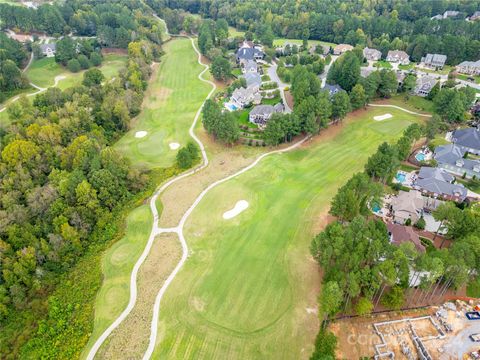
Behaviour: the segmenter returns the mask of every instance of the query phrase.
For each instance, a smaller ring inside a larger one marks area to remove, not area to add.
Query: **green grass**
[[[190,359],[284,359],[307,358],[311,353],[318,324],[316,315],[307,313],[306,308],[316,307],[316,287],[320,281],[308,249],[320,215],[325,213],[334,194],[354,173],[362,170],[365,162],[381,142],[397,140],[406,126],[419,119],[415,116],[393,109],[373,108],[350,115],[341,129],[332,128],[328,131],[340,131],[337,135],[314,140],[300,149],[266,158],[250,171],[215,188],[205,196],[188,220],[184,232],[190,248],[190,256],[184,267],[167,292],[162,304],[159,326],[159,339],[153,358]],[[232,220],[224,220],[221,215],[242,199],[248,200],[250,207]],[[391,112],[394,118],[381,122],[374,121],[373,116]]]
[[[465,81],[470,81],[467,79],[471,78],[474,78],[476,84],[480,84],[480,76],[475,76],[462,74],[458,74],[457,77],[457,78]]]
[[[183,146],[190,140],[188,130],[194,118],[195,114],[211,88],[209,84],[200,82],[197,77],[204,68],[197,63],[197,58],[189,39],[180,38],[170,41],[164,45],[165,54],[162,58],[159,70],[156,74],[156,78],[152,79],[145,97],[143,111],[132,123],[132,129],[114,146],[135,164],[150,167],[163,167],[171,165],[175,160],[176,152],[169,149],[170,142],[176,142]],[[135,138],[136,131],[147,131],[147,135],[142,138]]]
[[[153,222],[148,205],[142,205],[131,212],[128,217],[124,237],[117,242],[106,251],[102,258],[102,266],[103,280],[102,285],[96,297],[95,306],[95,317],[92,335],[85,349],[90,349],[93,344],[100,335],[123,310],[128,303],[129,293],[130,274],[135,263],[141,254],[148,239]],[[86,355],[86,350],[84,350],[84,355]]]
[[[422,113],[433,113],[434,106],[433,102],[425,98],[417,96],[412,95],[408,95],[404,94],[399,94],[388,100],[391,104],[410,109],[410,110]]]
[[[410,63],[407,65],[399,64],[398,67],[399,69],[404,70],[409,70],[414,69],[415,65],[414,63]]]
[[[54,57],[50,58],[44,58],[36,60],[30,66],[26,73],[30,81],[36,85],[43,88],[53,86],[55,77],[58,76],[65,76],[65,79],[59,80],[58,87],[62,89],[62,90],[73,86],[79,85],[83,79],[84,70],[77,73],[72,73],[62,66],[56,63]],[[102,72],[107,80],[117,75],[120,69],[125,66],[127,59],[126,55],[109,54],[104,57],[102,64],[99,68]]]
[[[445,138],[445,134],[441,133],[443,134],[440,134],[436,135],[434,139],[430,140],[429,145],[433,146],[434,148],[438,146],[443,145],[449,144],[449,143]]]
[[[264,98],[262,99],[261,103],[265,105],[274,105],[282,101],[280,95],[279,95],[270,99]]]
[[[416,66],[416,68],[417,70],[429,73],[440,75],[445,75],[449,74],[451,70],[455,70],[453,66],[445,65],[443,68],[438,70],[421,67]]]
[[[235,28],[231,26],[229,26],[229,37],[233,38],[236,37],[242,37],[246,34],[245,33],[244,31],[240,31]]]
[[[392,67],[391,63],[385,60],[381,60],[374,63],[375,68],[376,67],[381,68],[391,69]]]
[[[467,284],[466,293],[467,296],[476,298],[480,298],[480,279],[478,278],[474,280],[473,280]]]

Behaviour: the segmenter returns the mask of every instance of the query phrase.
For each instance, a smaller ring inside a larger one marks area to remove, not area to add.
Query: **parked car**
[[[469,336],[470,338],[473,342],[480,342],[480,333],[475,333],[477,334],[472,334]]]

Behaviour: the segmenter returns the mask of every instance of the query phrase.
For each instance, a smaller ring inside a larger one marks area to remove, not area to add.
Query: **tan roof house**
[[[352,46],[348,44],[340,44],[336,46],[335,45],[333,52],[334,55],[340,55],[348,51],[349,51],[353,50],[353,46]]]
[[[406,52],[399,50],[392,50],[388,52],[386,60],[389,62],[398,63],[402,65],[407,65],[411,62],[409,60],[409,56]]]
[[[394,222],[404,224],[409,218],[413,224],[418,221],[421,216],[424,203],[423,197],[420,191],[413,190],[408,192],[404,191],[400,191],[398,196],[393,199],[391,204]]]

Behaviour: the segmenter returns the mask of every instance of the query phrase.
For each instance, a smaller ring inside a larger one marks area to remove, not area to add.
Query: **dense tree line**
[[[202,122],[204,127],[208,133],[214,136],[214,138],[226,144],[232,145],[239,139],[240,131],[235,115],[229,112],[222,112],[219,104],[213,100],[208,99],[205,103],[202,110]]]
[[[20,69],[27,60],[28,56],[26,50],[22,44],[7,37],[6,34],[0,32],[0,102],[5,101],[6,93],[27,87],[28,87],[28,81],[22,73]]]
[[[86,36],[97,36],[99,42],[102,46],[126,48],[131,41],[141,38],[146,38],[157,44],[161,44],[161,28],[157,20],[150,16],[151,9],[141,1],[111,0],[101,2],[93,0],[82,1],[76,0],[62,3],[48,4],[43,4],[36,9],[5,4],[0,4],[0,23],[2,28],[9,28],[27,32],[38,31],[57,36],[66,35],[72,32],[77,35]]]
[[[238,2],[233,0],[178,0],[174,1],[150,0],[156,4],[170,7],[169,11],[197,13],[206,18],[217,19],[226,19],[229,24],[250,33],[255,33],[258,39],[263,39],[267,45],[271,36],[304,39],[315,39],[337,43],[348,43],[352,45],[366,45],[377,48],[385,55],[390,50],[398,49],[406,50],[416,62],[427,53],[438,53],[447,54],[447,64],[456,64],[464,60],[478,60],[480,56],[480,22],[468,22],[464,19],[479,9],[478,2],[472,0],[463,2],[443,0],[439,1],[428,1],[418,0],[406,2],[399,0],[386,0],[371,2],[346,2],[339,0],[286,0],[251,0]],[[460,12],[459,17],[440,20],[430,20],[434,16],[447,10],[456,10]]]
[[[70,269],[95,242],[100,242],[111,236],[114,213],[145,185],[148,179],[146,174],[133,167],[110,147],[128,128],[130,119],[139,113],[143,96],[151,70],[149,63],[161,53],[159,47],[146,40],[130,42],[128,49],[129,58],[126,68],[120,72],[115,81],[102,85],[103,75],[98,69],[91,69],[85,72],[82,85],[62,91],[57,88],[51,88],[36,96],[32,103],[25,96],[8,106],[7,111],[11,124],[1,136],[2,149],[0,155],[0,321],[5,328],[14,327],[17,311],[29,311],[35,307],[34,299],[42,299],[57,283],[58,277]],[[30,349],[35,356],[47,358],[51,357],[56,346],[45,341],[39,341]],[[0,353],[5,354],[12,353],[8,343],[15,340],[16,336],[1,340]],[[48,334],[44,332],[39,334],[40,339]]]

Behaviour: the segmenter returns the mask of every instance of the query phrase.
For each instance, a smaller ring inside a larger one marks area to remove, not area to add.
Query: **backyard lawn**
[[[381,60],[376,62],[375,62],[373,66],[375,67],[382,68],[391,69],[392,67],[391,63],[385,60]]]
[[[317,267],[309,254],[309,245],[312,237],[324,220],[321,215],[328,210],[329,203],[338,188],[355,172],[361,171],[367,159],[382,141],[392,141],[400,137],[404,128],[420,118],[396,109],[370,108],[352,114],[340,126],[332,126],[321,135],[300,148],[289,153],[268,157],[250,171],[215,188],[206,195],[187,222],[184,233],[190,248],[189,259],[167,292],[162,304],[159,325],[159,336],[154,358],[197,359],[306,358],[310,356],[318,325],[316,310],[319,279]],[[233,207],[238,200],[248,200],[249,208],[232,220],[223,220],[222,214]],[[373,116],[392,113],[393,118],[383,121],[374,121]]]
[[[234,37],[244,36],[245,34],[245,32],[244,31],[240,31],[235,28],[231,26],[229,26],[229,37],[235,38]]]
[[[169,143],[177,143],[183,146],[191,139],[188,130],[197,111],[208,93],[211,89],[211,85],[199,81],[197,76],[205,68],[197,63],[197,58],[189,39],[180,38],[169,42],[164,45],[165,54],[162,58],[158,71],[154,73],[145,97],[142,111],[132,123],[132,129],[121,140],[116,143],[115,148],[131,159],[134,164],[150,167],[165,167],[173,164],[177,151],[170,150]],[[135,134],[139,131],[147,131],[146,137],[136,139]],[[204,75],[208,78],[209,72]]]
[[[80,84],[83,78],[84,70],[77,73],[70,73],[67,69],[56,63],[54,57],[50,58],[44,58],[34,61],[29,68],[26,73],[30,81],[36,85],[43,88],[49,87],[54,85],[56,75],[66,77],[58,82],[58,87],[63,90],[70,87]],[[102,72],[107,80],[117,75],[119,70],[126,65],[127,57],[123,55],[113,54],[109,54],[104,57],[102,64],[99,68]]]

